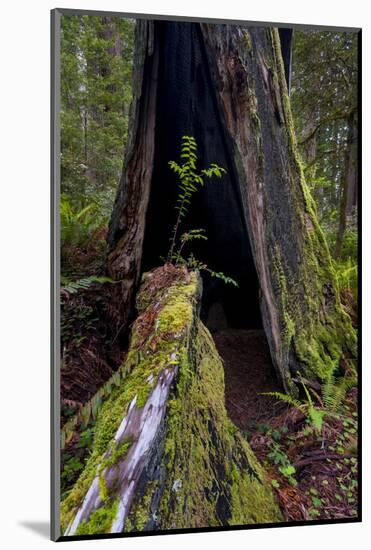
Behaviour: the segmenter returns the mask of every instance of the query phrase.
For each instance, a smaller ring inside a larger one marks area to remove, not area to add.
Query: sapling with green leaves
[[[169,161],[169,168],[179,177],[179,193],[177,199],[175,208],[177,212],[177,217],[171,233],[170,244],[167,261],[177,266],[181,265],[185,265],[191,269],[202,270],[206,271],[213,277],[219,278],[228,284],[232,284],[238,286],[237,282],[233,279],[220,272],[216,272],[211,269],[204,263],[196,259],[193,254],[189,254],[188,258],[184,258],[183,254],[186,245],[195,240],[208,240],[205,229],[199,228],[191,229],[179,235],[182,224],[190,208],[192,196],[205,185],[205,180],[215,177],[220,179],[226,170],[212,162],[209,167],[198,171],[197,168],[197,144],[195,138],[188,136],[183,136],[181,146],[180,163],[173,161]]]

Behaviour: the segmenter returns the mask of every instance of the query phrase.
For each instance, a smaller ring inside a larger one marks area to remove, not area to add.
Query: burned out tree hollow
[[[198,146],[199,168],[204,168],[214,162],[226,169],[223,178],[207,181],[205,185],[194,197],[188,214],[184,221],[183,229],[204,228],[209,240],[194,242],[186,253],[192,251],[197,258],[216,271],[220,271],[238,281],[238,288],[203,273],[203,292],[202,317],[215,327],[221,323],[230,327],[255,329],[262,327],[259,303],[259,285],[252,255],[248,232],[242,211],[239,185],[219,114],[199,26],[167,22],[158,26],[160,45],[156,119],[154,165],[148,209],[141,271],[146,271],[162,263],[161,257],[166,257],[171,229],[176,217],[175,204],[178,191],[176,176],[169,170],[168,161],[179,159],[181,138],[185,135],[195,136]]]

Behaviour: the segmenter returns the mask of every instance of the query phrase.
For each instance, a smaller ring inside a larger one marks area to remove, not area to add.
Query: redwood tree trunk
[[[345,155],[345,168],[344,172],[342,194],[341,199],[338,230],[336,242],[335,255],[338,259],[341,256],[342,246],[347,224],[347,218],[357,206],[357,125],[355,112],[352,112],[348,120],[348,137],[347,141],[348,145]]]
[[[226,25],[139,21],[137,28],[133,103],[128,151],[110,226],[109,238],[108,273],[121,281],[122,327],[127,327],[133,309],[133,300],[142,271],[154,266],[166,250],[176,194],[176,186],[167,171],[167,161],[174,160],[181,136],[187,134],[197,138],[201,163],[215,162],[227,168],[227,175],[222,187],[217,184],[207,186],[192,207],[191,221],[207,228],[209,239],[207,249],[200,249],[201,259],[239,279],[240,294],[227,294],[226,303],[243,304],[241,318],[255,308],[254,297],[260,295],[260,311],[275,367],[286,389],[293,388],[291,378],[299,372],[310,378],[324,378],[330,364],[344,356],[352,360],[355,352],[355,338],[349,317],[343,311],[327,245],[317,220],[314,203],[305,182],[297,151],[278,33],[277,29],[241,27]],[[211,291],[206,283],[206,294]]]

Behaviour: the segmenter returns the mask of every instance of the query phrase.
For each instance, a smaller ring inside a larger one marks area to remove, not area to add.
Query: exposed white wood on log
[[[137,396],[132,400],[127,411],[113,439],[118,446],[126,441],[133,441],[127,453],[113,465],[108,466],[100,473],[110,494],[117,494],[119,501],[118,511],[111,527],[111,533],[122,532],[140,476],[147,463],[150,449],[155,439],[165,415],[167,400],[172,383],[177,372],[177,366],[165,368],[160,375],[157,382],[144,407],[138,408],[136,404]],[[64,534],[70,536],[75,534],[80,524],[84,521],[88,521],[93,511],[98,509],[104,504],[100,494],[99,479],[99,466],[97,470],[97,474],[88,491],[81,506],[77,512],[73,521]],[[109,457],[111,451],[107,451],[102,462]]]

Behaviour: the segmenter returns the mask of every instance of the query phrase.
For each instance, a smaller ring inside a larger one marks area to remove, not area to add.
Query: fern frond
[[[61,278],[62,286],[60,291],[70,294],[74,294],[80,291],[89,289],[94,283],[104,284],[102,283],[108,283],[115,284],[119,282],[112,279],[108,277],[103,277],[91,276],[89,277],[83,278],[75,281],[71,281],[64,277]]]
[[[299,401],[287,394],[286,394],[279,392],[263,392],[259,394],[261,395],[265,395],[275,397],[277,400],[282,401],[300,410],[302,410],[304,405]]]

